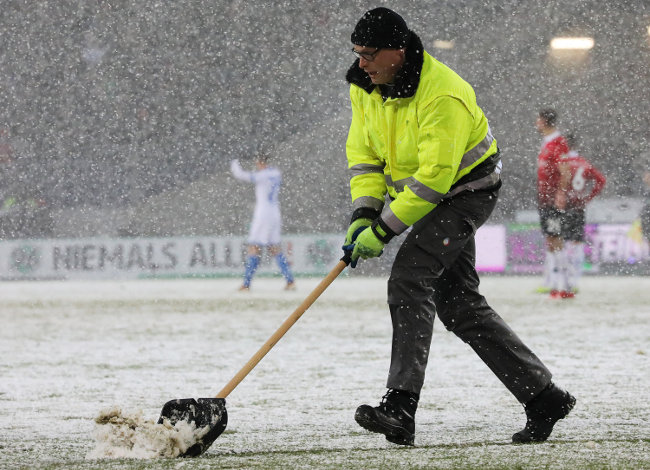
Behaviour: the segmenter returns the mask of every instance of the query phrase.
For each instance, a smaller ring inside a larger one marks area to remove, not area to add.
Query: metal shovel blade
[[[157,424],[162,424],[165,419],[169,421],[171,425],[175,426],[177,422],[185,421],[195,426],[198,431],[205,430],[197,434],[197,442],[191,446],[183,453],[178,456],[183,457],[195,457],[200,455],[208,449],[211,445],[223,432],[227,425],[227,413],[225,405],[225,399],[221,398],[199,398],[197,399],[189,398],[187,399],[179,399],[168,401],[163,407]]]

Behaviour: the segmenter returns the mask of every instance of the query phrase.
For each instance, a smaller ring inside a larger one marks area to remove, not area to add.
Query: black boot
[[[355,419],[360,426],[372,432],[384,434],[387,440],[396,444],[405,445],[414,445],[414,437],[415,427],[414,416],[418,406],[419,395],[415,393],[401,390],[389,389],[378,406],[362,405],[357,408],[355,415]]]
[[[540,394],[524,405],[527,418],[527,422],[525,428],[512,436],[512,443],[530,443],[546,441],[553,429],[554,424],[559,420],[565,418],[575,405],[576,399],[570,394],[551,383]]]

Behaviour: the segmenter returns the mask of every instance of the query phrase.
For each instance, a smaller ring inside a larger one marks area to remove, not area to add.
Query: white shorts
[[[281,240],[281,217],[279,211],[272,210],[268,210],[264,212],[260,211],[255,213],[252,221],[247,243],[251,244],[264,246],[275,245],[279,245]]]

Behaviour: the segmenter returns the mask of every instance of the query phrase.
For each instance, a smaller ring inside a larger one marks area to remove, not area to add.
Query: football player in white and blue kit
[[[274,257],[287,283],[285,289],[289,290],[295,288],[294,279],[288,262],[281,249],[281,215],[279,199],[279,192],[282,180],[280,169],[268,165],[268,156],[264,154],[259,154],[255,161],[257,171],[252,172],[244,171],[238,160],[232,160],[231,165],[231,171],[234,177],[240,180],[255,184],[256,203],[248,239],[248,253],[246,261],[244,279],[240,290],[249,290],[252,279],[261,259],[262,248],[266,247],[269,251],[270,255]]]

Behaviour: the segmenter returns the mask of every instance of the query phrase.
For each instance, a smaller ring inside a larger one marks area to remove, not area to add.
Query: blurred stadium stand
[[[47,236],[240,234],[246,231],[253,199],[249,189],[233,183],[226,171],[231,158],[250,160],[258,147],[268,148],[285,174],[283,205],[286,233],[344,230],[348,215],[344,146],[349,116],[347,86],[343,77],[354,58],[350,52],[349,33],[362,13],[377,3],[364,1],[150,1],[49,1],[5,0],[0,7],[1,66],[0,123],[12,148],[11,162],[3,162],[0,190],[4,201],[18,191],[45,203],[53,219]],[[494,221],[514,220],[517,211],[534,209],[536,158],[540,142],[533,125],[538,108],[556,106],[562,127],[580,135],[582,151],[608,175],[605,198],[636,198],[642,193],[640,154],[649,150],[650,6],[647,0],[626,0],[615,2],[562,0],[536,1],[449,0],[445,1],[394,1],[388,5],[401,13],[432,55],[452,67],[473,85],[503,152],[505,185]],[[549,54],[548,44],[555,35],[585,35],[595,38],[595,47],[587,53],[568,57]],[[451,49],[434,47],[436,41],[454,42]]]

